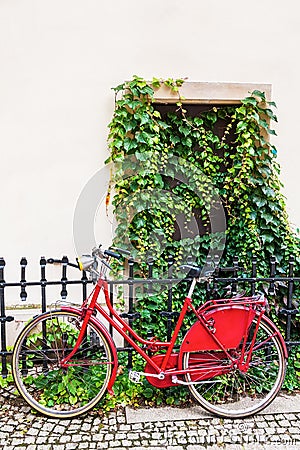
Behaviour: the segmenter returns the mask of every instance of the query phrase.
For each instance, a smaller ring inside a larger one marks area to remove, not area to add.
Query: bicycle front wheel
[[[70,361],[68,368],[61,368],[60,361],[72,352],[81,328],[82,322],[78,313],[60,311],[46,312],[30,321],[17,338],[12,358],[12,369],[15,382],[19,391],[29,405],[41,413],[51,417],[62,418],[70,418],[85,413],[96,405],[105,393],[113,369],[113,358],[110,344],[99,328],[93,324],[89,323],[80,347]]]
[[[259,325],[248,372],[242,372],[237,368],[226,370],[230,366],[230,362],[224,353],[220,351],[192,352],[183,354],[183,369],[196,368],[201,370],[201,378],[196,375],[186,374],[186,380],[190,383],[189,388],[193,396],[201,406],[208,411],[221,417],[238,418],[249,416],[259,412],[272,402],[278,393],[284,380],[286,365],[285,351],[276,332],[266,320],[262,319]],[[249,330],[246,345],[246,355],[250,347],[257,322],[255,318]],[[220,373],[220,368],[223,369],[224,374],[210,377],[208,373]],[[203,380],[203,372],[206,368],[208,374]],[[233,352],[233,356],[238,357],[238,349]]]

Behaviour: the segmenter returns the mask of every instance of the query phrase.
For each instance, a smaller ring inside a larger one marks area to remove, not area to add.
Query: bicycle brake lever
[[[105,266],[111,270],[112,270],[112,268],[105,260],[101,259],[100,258],[101,263],[105,265]]]

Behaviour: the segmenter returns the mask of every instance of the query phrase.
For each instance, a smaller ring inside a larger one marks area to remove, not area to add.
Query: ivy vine
[[[171,254],[179,265],[189,253],[198,264],[204,263],[208,250],[214,247],[220,250],[222,266],[232,265],[233,256],[238,256],[242,265],[249,268],[252,256],[258,257],[258,276],[268,276],[270,257],[275,255],[278,272],[286,273],[288,257],[293,254],[296,260],[295,273],[299,273],[300,255],[299,237],[293,232],[290,226],[280,180],[280,168],[276,160],[277,152],[269,137],[276,134],[271,125],[277,118],[274,112],[276,104],[266,99],[265,92],[253,91],[237,105],[211,105],[199,114],[191,114],[179,91],[185,79],[170,79],[164,80],[156,78],[149,82],[135,75],[132,80],[115,87],[115,110],[109,126],[109,140],[110,156],[106,162],[114,165],[114,174],[112,180],[114,191],[112,203],[118,224],[114,240],[115,245],[125,247],[129,245],[134,257],[143,261],[152,256],[154,260],[154,274],[159,276],[167,267],[167,258]],[[140,297],[141,320],[134,323],[139,332],[146,332],[150,326],[160,336],[164,319],[157,316],[157,312],[167,300],[167,289],[163,293],[157,288],[149,298]],[[211,203],[216,191],[226,213],[226,246],[223,234],[211,230]],[[178,95],[178,101],[171,112],[163,113],[154,100],[154,92],[163,85]],[[179,284],[173,292],[173,304],[179,308],[186,288]],[[198,286],[199,299],[203,298],[204,289]],[[272,308],[279,301],[274,295]],[[198,232],[194,231],[196,218]],[[109,188],[107,203],[111,196]],[[144,264],[145,274],[148,267]]]
[[[201,262],[210,245],[208,204],[210,196],[205,200],[209,179],[220,195],[227,216],[226,247],[222,261],[229,263],[234,255],[238,255],[245,264],[253,254],[257,255],[262,270],[268,267],[270,256],[275,256],[282,271],[289,254],[299,257],[299,240],[290,228],[284,198],[281,192],[280,171],[276,158],[277,150],[268,138],[276,132],[270,127],[270,121],[278,121],[274,112],[275,103],[266,101],[264,92],[254,91],[237,106],[215,106],[195,117],[189,117],[179,90],[185,80],[164,80],[153,78],[151,83],[135,75],[132,80],[116,87],[116,108],[110,125],[109,144],[111,155],[107,162],[113,161],[116,168],[114,182],[115,193],[113,201],[118,223],[115,240],[117,244],[124,244],[124,232],[129,233],[129,238],[138,254],[150,254],[157,257],[163,241],[165,250],[164,255],[171,254],[178,257],[183,244]],[[163,84],[178,94],[177,110],[162,117],[154,102],[154,91]],[[188,237],[189,220],[195,211],[202,216],[201,223],[204,228],[202,235]],[[184,164],[189,178],[188,183],[172,182],[172,174],[162,174],[162,168],[171,163],[172,168],[182,173]],[[159,199],[152,201],[150,210],[140,204],[148,204],[157,189],[172,193],[166,201],[168,207],[162,208]],[[177,241],[174,237],[178,216],[185,213],[186,238]],[[226,121],[222,136],[216,132],[216,122]],[[129,215],[130,206],[135,206],[135,211]],[[201,196],[194,193],[195,188],[201,191]],[[125,202],[126,207],[117,208]],[[128,228],[128,217],[132,220]]]

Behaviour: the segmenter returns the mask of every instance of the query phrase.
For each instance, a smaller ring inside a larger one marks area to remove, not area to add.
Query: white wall
[[[34,266],[40,256],[75,255],[72,232],[73,215],[77,199],[86,183],[101,166],[107,155],[107,126],[114,110],[114,95],[110,88],[137,74],[146,78],[159,77],[188,77],[190,81],[264,82],[273,84],[273,98],[278,104],[278,138],[274,141],[278,148],[290,216],[293,223],[300,227],[299,177],[298,112],[300,97],[298,77],[300,25],[296,1],[254,0],[250,3],[237,0],[220,1],[183,0],[122,1],[74,0],[0,0],[0,115],[1,185],[0,252],[9,263],[8,276],[12,279],[20,276],[13,267],[22,255],[27,256]],[[102,208],[103,223],[98,227],[97,236],[107,245],[110,241],[110,225]],[[33,277],[38,273],[36,267],[33,271]]]

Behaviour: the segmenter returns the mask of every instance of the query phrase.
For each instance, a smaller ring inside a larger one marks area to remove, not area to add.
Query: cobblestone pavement
[[[129,424],[126,420],[126,415],[124,411],[113,412],[104,418],[93,412],[86,416],[71,420],[63,420],[49,419],[32,413],[26,403],[20,399],[16,400],[11,394],[0,390],[0,449],[7,450],[17,449],[22,450],[51,450],[92,449],[127,449],[138,450],[142,449],[157,450],[199,450],[204,449],[219,450],[223,448],[229,450],[292,449],[300,449],[300,414],[291,414],[261,415],[242,420],[224,420],[217,418],[210,418],[197,420],[149,422]]]

